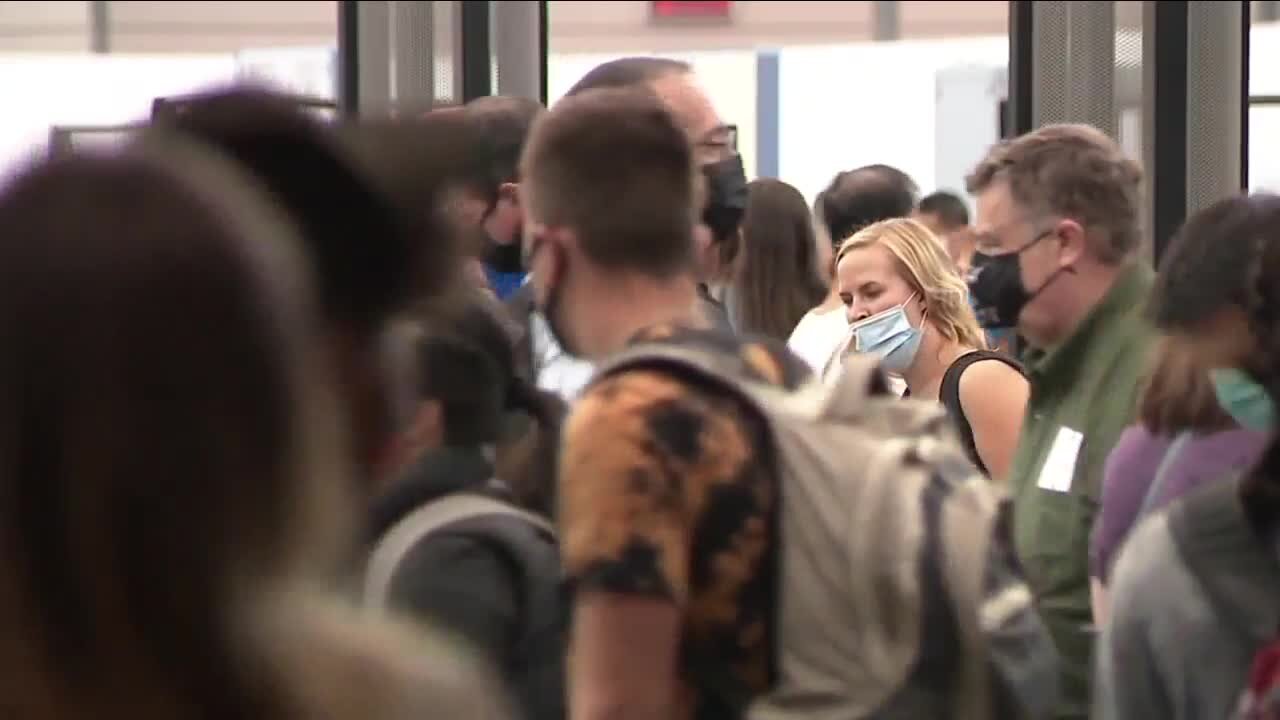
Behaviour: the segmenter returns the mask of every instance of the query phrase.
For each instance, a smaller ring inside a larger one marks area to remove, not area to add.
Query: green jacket
[[[1013,500],[1015,546],[1042,615],[1059,649],[1063,674],[1057,719],[1089,717],[1092,648],[1094,636],[1090,599],[1087,555],[1090,534],[1100,500],[1104,462],[1123,429],[1133,421],[1153,333],[1143,315],[1154,274],[1146,264],[1138,263],[1123,272],[1102,300],[1067,340],[1050,350],[1031,350],[1026,357],[1032,392],[1009,479]]]

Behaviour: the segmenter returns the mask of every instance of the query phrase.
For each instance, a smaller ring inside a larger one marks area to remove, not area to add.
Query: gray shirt
[[[1258,640],[1236,631],[1213,606],[1177,550],[1165,513],[1149,516],[1129,537],[1115,568],[1110,589],[1111,618],[1098,641],[1094,720],[1119,720],[1157,718],[1164,720],[1222,720],[1231,717],[1245,688]]]

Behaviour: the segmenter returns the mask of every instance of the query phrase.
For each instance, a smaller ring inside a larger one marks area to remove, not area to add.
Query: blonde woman
[[[992,478],[1002,478],[1010,465],[1029,394],[1029,384],[1019,364],[1010,357],[986,349],[985,340],[968,301],[966,284],[955,270],[941,242],[922,224],[912,219],[890,219],[866,227],[844,242],[837,253],[837,284],[850,326],[850,350],[880,354],[886,371],[905,380],[908,396],[939,399],[953,416],[972,461]]]

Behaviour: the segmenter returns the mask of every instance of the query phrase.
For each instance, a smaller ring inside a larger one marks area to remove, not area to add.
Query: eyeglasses
[[[738,127],[732,123],[713,128],[694,144],[697,148],[711,150],[728,154],[738,152]]]

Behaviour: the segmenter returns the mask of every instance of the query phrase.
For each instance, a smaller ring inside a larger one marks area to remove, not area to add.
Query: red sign
[[[726,19],[730,17],[733,2],[727,0],[654,0],[651,5],[654,18],[671,19],[701,18],[718,19]]]

